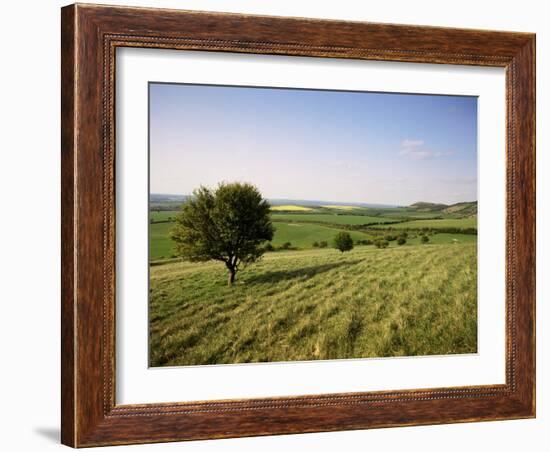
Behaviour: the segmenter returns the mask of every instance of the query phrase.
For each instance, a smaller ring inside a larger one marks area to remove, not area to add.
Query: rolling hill
[[[462,202],[449,205],[437,203],[419,202],[413,204],[407,207],[407,210],[418,212],[431,212],[435,214],[439,213],[444,214],[449,218],[468,218],[477,215],[477,200],[472,202]]]

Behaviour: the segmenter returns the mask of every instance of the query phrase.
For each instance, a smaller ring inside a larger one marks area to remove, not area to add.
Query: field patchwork
[[[330,248],[335,235],[342,230],[330,225],[362,224],[365,216],[314,214],[273,214],[274,220],[275,234],[271,244],[277,248],[286,243],[290,243],[292,248],[303,249],[311,249],[314,242],[326,241]],[[168,234],[175,224],[169,218],[174,218],[177,212],[151,212],[151,217],[155,222],[149,226],[149,259],[153,261],[175,257],[175,246]],[[376,228],[385,228],[390,226],[396,229],[404,229],[408,223],[413,224],[418,228],[454,225],[463,228],[471,224],[475,224],[475,220],[421,220],[403,223],[393,223],[389,225],[376,224]],[[461,234],[438,233],[430,236],[430,243],[437,244],[476,243],[477,235]],[[373,231],[362,230],[360,231],[348,231],[354,241],[375,238]],[[420,237],[410,232],[405,247],[420,244]],[[375,220],[392,221],[386,218],[372,217],[367,221]],[[392,247],[399,246],[393,240],[388,246]],[[384,232],[376,231],[378,233],[385,234]]]

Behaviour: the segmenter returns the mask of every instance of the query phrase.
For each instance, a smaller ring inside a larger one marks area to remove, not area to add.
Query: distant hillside
[[[150,194],[149,199],[149,209],[152,211],[170,211],[179,210],[181,205],[188,197],[184,195],[162,194]]]
[[[436,203],[420,202],[414,203],[406,208],[410,210],[420,212],[425,212],[442,213],[451,218],[468,218],[477,215],[477,200],[472,202],[462,202],[450,205]]]
[[[412,204],[408,207],[409,209],[418,211],[423,212],[438,212],[443,210],[449,207],[448,205],[442,204],[433,203],[425,202],[417,202],[413,204]]]
[[[381,210],[376,215],[385,215],[393,209],[397,209],[401,212],[405,209],[410,212],[418,213],[419,218],[429,217],[437,218],[441,217],[450,218],[469,218],[477,215],[477,201],[469,202],[462,202],[449,205],[440,203],[422,202],[417,202],[406,207],[399,207],[395,205],[384,204],[349,202],[342,202],[315,200],[283,199],[267,199],[273,207],[281,207],[294,206],[292,210],[297,210],[296,206],[303,207],[303,210],[311,210],[311,208],[316,208],[329,207],[336,210],[340,207],[350,210],[354,208],[363,208]],[[185,195],[163,194],[150,194],[150,209],[159,211],[168,210],[177,210],[180,206],[189,196]]]
[[[166,194],[154,194],[154,193],[149,196],[150,203],[176,202],[181,202],[185,201],[188,196],[184,195]]]
[[[458,216],[462,218],[471,217],[477,215],[477,201],[475,202],[465,202],[454,204],[444,209],[444,212],[450,215],[454,216]]]

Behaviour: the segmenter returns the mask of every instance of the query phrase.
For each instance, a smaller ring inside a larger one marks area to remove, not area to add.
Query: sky
[[[477,97],[454,96],[262,88],[149,83],[150,192],[158,194],[189,194],[201,185],[214,188],[221,182],[246,181],[257,186],[265,198],[312,200],[408,205],[420,201],[450,204],[477,200]]]

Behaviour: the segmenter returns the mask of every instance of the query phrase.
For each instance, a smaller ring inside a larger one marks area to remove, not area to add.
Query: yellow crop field
[[[293,205],[281,205],[277,206],[272,206],[271,209],[273,211],[313,211],[314,209],[308,207]]]

